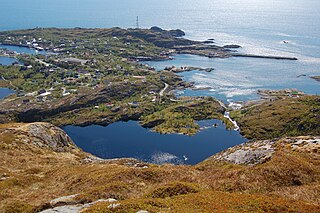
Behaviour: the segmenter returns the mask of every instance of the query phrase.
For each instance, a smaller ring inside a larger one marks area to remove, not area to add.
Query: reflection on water
[[[199,122],[202,130],[194,136],[190,136],[175,134],[162,135],[141,127],[138,123],[134,121],[114,123],[106,127],[94,125],[85,127],[67,126],[64,129],[77,145],[85,151],[93,154],[99,157],[106,158],[114,158],[131,157],[143,160],[148,162],[160,164],[166,163],[183,164],[195,164],[200,162],[218,152],[235,145],[242,143],[246,141],[238,132],[231,130],[226,130],[225,126],[220,120],[209,120]],[[217,127],[213,127],[214,124],[218,124]]]

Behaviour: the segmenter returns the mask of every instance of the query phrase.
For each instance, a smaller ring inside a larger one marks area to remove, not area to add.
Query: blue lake
[[[16,91],[6,88],[1,88],[0,86],[0,99],[4,98],[9,95],[12,94],[16,93],[14,92]]]
[[[108,159],[110,158],[133,157],[148,162],[160,164],[164,163],[187,164],[195,164],[202,161],[216,153],[221,151],[229,147],[242,143],[246,141],[239,133],[233,130],[227,130],[221,121],[215,120],[199,121],[200,126],[205,127],[211,127],[201,131],[194,136],[190,136],[174,134],[163,135],[151,131],[140,126],[137,121],[121,122],[117,122],[106,127],[94,125],[86,127],[67,126],[63,128],[79,147],[86,151],[91,153],[99,157]],[[216,123],[219,124],[217,128],[211,126]]]

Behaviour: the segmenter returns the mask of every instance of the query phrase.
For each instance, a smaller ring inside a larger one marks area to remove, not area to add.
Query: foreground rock
[[[74,149],[78,149],[69,136],[61,129],[55,126],[48,123],[44,123],[38,122],[40,123],[20,124],[0,124],[0,134],[13,134],[20,135],[20,141],[28,144],[30,143],[40,148],[47,148],[57,152],[69,152]]]
[[[228,149],[227,150],[215,155],[210,158],[216,160],[225,161],[233,164],[254,165],[260,164],[265,162],[271,159],[272,155],[276,152],[276,150],[284,147],[288,148],[294,151],[303,152],[314,153],[318,153],[320,150],[320,137],[300,137],[296,138],[285,138],[280,141],[276,139],[272,140],[267,140],[252,142],[245,143]]]
[[[64,196],[59,198],[53,199],[55,200],[50,201],[50,206],[53,208],[49,208],[45,210],[41,211],[41,213],[78,213],[85,209],[90,207],[96,204],[105,202],[107,203],[111,203],[110,205],[114,206],[114,208],[115,208],[121,204],[114,203],[118,201],[117,200],[112,198],[106,199],[101,199],[96,201],[83,204],[81,203],[82,201],[81,200],[77,200],[78,195],[80,194],[73,194],[75,195]]]

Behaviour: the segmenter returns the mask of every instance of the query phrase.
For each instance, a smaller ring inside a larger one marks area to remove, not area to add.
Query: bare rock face
[[[78,203],[76,199],[77,196],[79,196],[79,194],[73,194],[75,195],[71,195],[60,197],[50,201],[50,205],[53,207],[61,206],[66,205],[73,205],[78,204]]]
[[[8,125],[4,128],[0,127],[0,133],[7,132],[12,134],[20,138],[19,141],[29,144],[32,144],[38,147],[43,148],[48,148],[56,152],[67,152],[77,148],[71,138],[61,129],[51,124],[47,123],[32,123],[26,124],[21,123],[17,124],[12,124]]]
[[[213,156],[216,160],[220,160],[229,162],[235,164],[253,165],[262,163],[266,161],[271,158],[273,153],[275,152],[274,141],[264,140],[266,141],[259,141],[247,143],[234,147],[227,149],[227,150],[217,154],[218,155]]]
[[[51,201],[50,201],[49,205],[51,208],[41,211],[41,213],[79,213],[83,210],[92,206],[98,203],[112,203],[108,206],[110,206],[110,208],[115,208],[121,205],[117,203],[116,204],[117,200],[113,198],[103,199],[97,200],[93,202],[83,204],[82,202],[81,204],[81,200],[77,200],[78,195],[80,194],[75,194],[73,195],[65,196],[57,198]]]
[[[211,157],[207,160],[214,160],[225,161],[233,164],[252,165],[260,164],[265,162],[270,159],[275,152],[279,149],[283,149],[284,148],[292,150],[292,151],[317,154],[320,153],[320,136],[302,136],[300,137],[291,138],[275,139],[271,140],[255,141],[242,144],[228,149]]]
[[[247,165],[256,164],[262,163],[271,158],[272,154],[274,153],[274,149],[270,148],[266,149],[262,148],[258,148],[254,150],[247,149],[249,150],[243,149],[241,149],[229,154],[230,155],[223,156],[224,160],[237,164],[243,164]]]
[[[83,207],[82,205],[69,205],[65,206],[60,206],[50,209],[42,211],[40,212],[43,213],[77,213],[82,212],[80,211],[84,208]]]

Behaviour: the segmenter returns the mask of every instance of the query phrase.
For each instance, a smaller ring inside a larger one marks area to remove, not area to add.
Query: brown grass
[[[122,161],[114,161],[101,164],[96,163],[82,164],[81,159],[87,155],[81,152],[67,153],[57,153],[47,149],[42,149],[28,143],[23,142],[26,138],[21,133],[8,131],[0,130],[0,163],[0,212],[18,212],[22,209],[33,212],[55,198],[73,194],[79,194],[79,202],[91,202],[99,199],[114,198],[120,200],[121,205],[115,212],[132,212],[143,209],[153,212],[163,211],[168,212],[288,212],[319,212],[320,176],[320,160],[319,153],[293,151],[284,146],[278,150],[270,161],[256,166],[243,166],[220,162],[211,159],[195,166],[149,165],[145,168],[124,165]],[[108,212],[106,204],[100,204],[93,207],[89,212]]]

